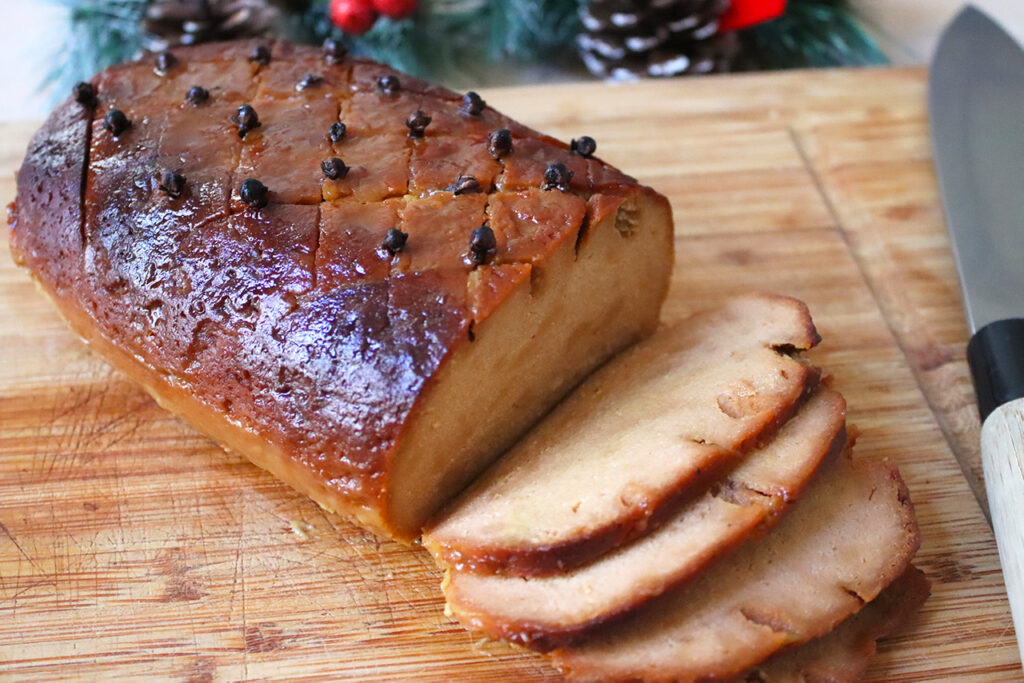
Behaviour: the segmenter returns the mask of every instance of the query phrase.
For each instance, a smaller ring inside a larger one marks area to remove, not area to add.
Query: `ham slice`
[[[654,532],[583,567],[554,576],[529,578],[471,573],[448,568],[444,588],[450,611],[465,625],[488,635],[543,650],[576,639],[597,625],[622,614],[676,586],[694,578],[714,560],[754,535],[768,530],[795,502],[822,462],[845,446],[845,402],[837,392],[825,390],[812,397],[799,413],[784,426],[775,441],[752,453],[709,492],[692,501]]]
[[[423,543],[444,564],[465,571],[526,576],[545,575],[578,566],[639,535],[663,520],[686,493],[736,462],[740,454],[771,438],[817,381],[817,370],[793,357],[792,351],[811,348],[819,339],[805,305],[791,298],[758,294],[735,298],[720,308],[697,315],[642,342],[593,375],[459,499],[445,516],[424,534]]]
[[[877,641],[898,631],[913,618],[930,593],[930,583],[921,570],[911,566],[891,585],[860,611],[825,636],[774,657],[751,671],[740,679],[746,683],[852,683],[860,679],[877,648]]]
[[[822,636],[862,608],[905,571],[919,541],[911,504],[898,472],[891,464],[843,460],[821,480],[773,532],[758,543],[750,543],[683,589],[650,602],[622,622],[611,624],[580,645],[554,651],[554,662],[573,680],[659,680],[692,681],[736,676],[782,650]]]

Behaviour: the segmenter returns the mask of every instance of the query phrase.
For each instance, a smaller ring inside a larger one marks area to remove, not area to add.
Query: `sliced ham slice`
[[[930,594],[930,584],[923,572],[912,565],[891,585],[859,612],[825,636],[774,657],[739,679],[744,682],[771,683],[851,683],[861,678],[877,648],[877,641],[894,633],[910,621]]]
[[[465,571],[530,576],[550,574],[580,565],[641,534],[665,518],[687,491],[735,462],[739,454],[770,438],[819,378],[816,370],[791,356],[794,350],[808,349],[820,340],[805,305],[797,300],[758,293],[734,299],[718,309],[698,314],[638,345],[592,376],[464,494],[441,520],[424,534],[423,543],[443,563]]]
[[[650,602],[627,619],[593,634],[583,645],[554,651],[554,662],[573,680],[663,680],[686,681],[726,678],[739,675],[781,650],[822,636],[856,612],[905,571],[919,543],[912,507],[898,471],[891,464],[858,462],[842,459],[765,540],[747,545],[683,589]]]
[[[829,453],[837,453],[845,443],[845,402],[839,393],[825,389],[814,396],[782,429],[776,439],[751,455],[711,490],[690,503],[656,531],[627,546],[592,563],[561,575],[528,579],[448,570],[443,586],[450,610],[467,626],[488,635],[542,650],[570,641],[596,625],[628,611],[672,587],[693,578],[710,563],[751,536],[769,529],[792,505]]]

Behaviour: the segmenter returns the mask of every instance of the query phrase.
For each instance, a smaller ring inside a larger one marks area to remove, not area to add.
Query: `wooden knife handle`
[[[984,475],[990,511],[1019,648],[1024,662],[1024,397],[999,406],[985,419],[981,433],[982,456]]]
[[[1000,406],[1024,396],[1024,317],[999,320],[988,324],[975,333],[968,344],[967,357],[976,391],[981,421],[985,422],[990,413]]]

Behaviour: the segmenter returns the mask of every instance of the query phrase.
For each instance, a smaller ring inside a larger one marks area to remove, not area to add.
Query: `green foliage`
[[[57,93],[61,99],[67,94],[74,83],[87,79],[108,66],[130,59],[140,48],[142,40],[139,24],[149,0],[52,0],[68,9],[70,20],[68,35],[58,61],[46,78],[46,83],[55,82]]]
[[[574,38],[582,28],[579,17],[579,9],[587,0],[522,0],[518,2],[491,1],[488,8],[490,15],[490,47],[489,54],[492,59],[500,59],[510,56],[521,59],[536,58],[550,51],[568,48],[574,50]]]
[[[846,0],[788,0],[786,12],[782,17],[750,28],[741,33],[743,52],[740,68],[757,69],[805,68],[839,66],[859,66],[884,64],[888,61],[877,45],[856,22]]]
[[[344,40],[356,54],[366,55],[418,76],[443,80],[454,74],[472,72],[484,63],[496,64],[509,60],[523,62],[548,58],[553,53],[574,53],[574,38],[581,28],[577,9],[588,0],[423,0],[414,16],[398,22],[383,18],[365,35],[355,39],[346,36],[333,26],[327,17],[326,0],[317,0],[314,6],[290,32],[293,37],[303,42],[317,43],[329,36]]]
[[[365,35],[356,39],[342,34],[329,20],[326,0],[301,1],[272,0],[285,10],[280,33],[297,41],[317,44],[329,36],[344,40],[355,53],[378,59],[415,75],[448,82],[484,80],[487,70],[511,69],[527,64],[578,64],[573,40],[582,28],[577,10],[589,0],[422,0],[414,16],[398,22],[383,18]],[[846,0],[789,0],[785,16],[741,32],[743,51],[739,68],[752,69],[878,64],[886,62],[884,55],[853,19]],[[68,42],[47,81],[58,81],[57,94],[63,96],[74,82],[87,78],[110,65],[133,57],[143,44],[140,22],[151,0],[51,0],[69,8],[71,21]]]

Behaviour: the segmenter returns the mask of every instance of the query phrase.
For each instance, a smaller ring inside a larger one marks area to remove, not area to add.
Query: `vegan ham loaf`
[[[475,93],[457,94],[346,54],[333,43],[317,48],[240,42],[184,48],[109,69],[77,87],[34,137],[18,177],[18,195],[11,211],[12,249],[78,333],[108,360],[138,381],[164,406],[321,503],[391,537],[414,540],[424,523],[594,367],[655,328],[672,264],[672,220],[666,199],[595,158],[595,141],[584,136],[568,145],[533,131],[489,108]]]
[[[554,667],[580,680],[799,680],[819,675],[844,680],[860,674],[877,640],[907,620],[927,594],[927,581],[909,565],[919,541],[912,507],[895,465],[852,460],[843,397],[803,354],[821,341],[804,303],[768,293],[737,297],[621,350],[654,331],[672,265],[672,218],[666,199],[595,158],[595,141],[584,136],[565,145],[499,115],[474,93],[458,94],[347,55],[330,41],[322,50],[273,41],[188,47],[110,69],[76,88],[31,142],[12,209],[12,250],[81,335],[170,409],[330,508],[398,540],[422,539],[444,571],[449,612],[473,631],[549,653]]]

